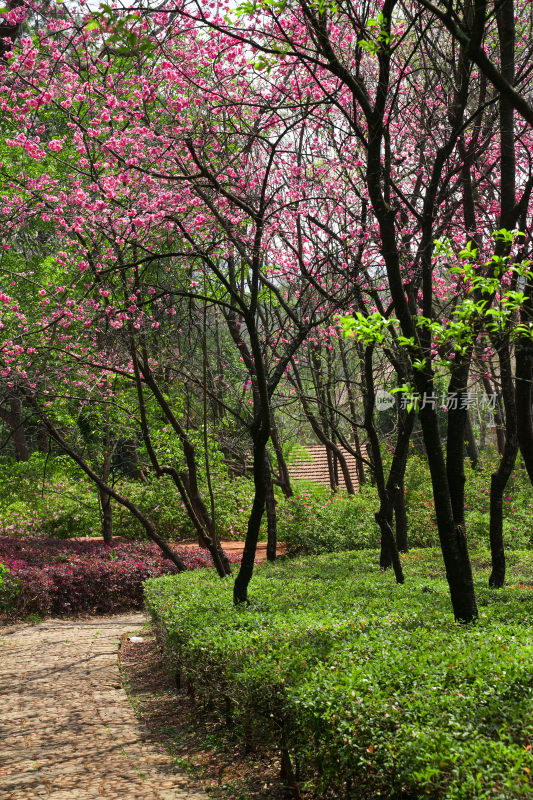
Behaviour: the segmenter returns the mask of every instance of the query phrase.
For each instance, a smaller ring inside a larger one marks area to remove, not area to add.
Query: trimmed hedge
[[[253,600],[249,608],[233,608],[230,584],[206,572],[146,581],[145,599],[171,663],[196,700],[245,735],[282,751],[286,772],[290,775],[288,755],[297,763],[303,780],[312,782],[316,795],[355,798],[418,798],[422,796],[452,800],[515,800],[531,796],[533,718],[532,553],[512,554],[510,572],[521,580],[498,592],[485,588],[487,563],[483,555],[478,594],[482,614],[479,625],[465,627],[454,624],[439,553],[426,549],[406,556],[407,584],[398,586],[376,568],[376,552],[344,553],[259,566],[252,588]]]
[[[125,543],[109,546],[97,541],[65,541],[50,539],[0,537],[0,564],[4,564],[4,570],[0,570],[0,611],[13,618],[34,614],[42,616],[84,613],[113,613],[134,608],[141,608],[143,603],[143,581],[148,578],[176,572],[175,565],[163,557],[160,550],[153,543]],[[176,548],[190,570],[212,566],[211,556],[206,551],[183,548]],[[238,557],[232,555],[229,560],[237,561]]]

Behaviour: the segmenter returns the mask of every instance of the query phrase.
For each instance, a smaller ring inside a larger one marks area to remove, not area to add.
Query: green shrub
[[[509,549],[533,548],[533,489],[523,464],[519,463],[513,472],[503,497],[503,531],[505,546]],[[490,483],[491,475],[498,465],[498,458],[493,454],[487,454],[481,462],[479,469],[473,470],[467,460],[465,467],[465,518],[469,540],[475,544],[486,544],[488,540],[490,515]]]
[[[530,748],[533,735],[532,618],[533,557],[515,551],[508,561],[512,585],[500,592],[487,589],[487,554],[481,551],[475,557],[481,615],[480,624],[466,628],[453,622],[440,554],[427,548],[404,556],[407,583],[399,587],[377,568],[375,551],[343,553],[263,565],[256,570],[250,607],[233,608],[230,583],[203,572],[145,582],[146,601],[172,664],[200,703],[248,737],[285,750],[298,761],[302,779],[313,783],[316,795],[361,798],[431,797],[449,800],[516,800],[530,796],[533,761]]]
[[[351,497],[341,492],[334,495],[325,487],[298,481],[296,494],[292,499],[280,501],[278,538],[286,543],[291,554],[318,554],[378,546],[379,532],[374,516],[379,506],[378,490],[365,484],[356,495]],[[408,537],[410,547],[435,547],[439,543],[429,469],[426,460],[417,455],[411,455],[408,461],[405,476],[405,501],[408,520]],[[469,542],[473,546],[487,546],[489,539],[489,498],[491,473],[497,466],[497,458],[488,453],[477,470],[472,469],[469,460],[465,464],[465,517]],[[507,549],[533,548],[533,529],[531,523],[533,512],[533,490],[523,467],[517,467],[510,482],[504,498],[504,540]]]
[[[4,614],[11,608],[19,592],[19,588],[17,580],[13,578],[11,571],[6,565],[0,562],[0,613]]]
[[[78,536],[101,536],[100,507],[95,487],[80,470],[62,456],[55,456],[47,461],[43,454],[33,454],[30,461],[3,465],[0,471],[0,534],[26,536],[35,532],[66,539]],[[295,485],[295,496],[287,501],[278,491],[278,540],[286,542],[291,553],[322,553],[378,546],[379,532],[374,517],[379,505],[376,489],[366,484],[353,498],[341,492],[333,496],[327,488],[307,481],[297,481]],[[161,535],[173,542],[194,539],[196,535],[173,481],[167,476],[159,480],[150,475],[147,482],[121,479],[116,484],[117,489],[132,499],[155,524]],[[411,547],[437,546],[438,540],[429,472],[426,461],[413,454],[408,461],[405,479],[405,496],[409,527],[408,535]],[[228,479],[221,471],[213,475],[217,526],[222,539],[244,539],[253,497],[253,482],[247,478]],[[514,472],[504,499],[504,539],[508,549],[533,548],[533,491],[524,469],[519,466]],[[465,513],[469,540],[474,546],[488,544],[490,475],[498,461],[492,456],[486,456],[479,469],[472,470],[467,459]],[[145,538],[144,529],[127,510],[113,502],[114,533],[132,540]],[[260,536],[266,537],[266,520],[264,516]],[[17,486],[16,499],[13,495],[14,482]],[[203,495],[206,501],[208,496],[203,486]]]
[[[187,514],[177,489],[171,478],[166,477],[162,479],[150,478],[147,483],[129,481],[118,484],[117,488],[130,498],[155,524],[161,535],[171,540],[181,540],[194,539],[197,535],[195,529]],[[227,479],[214,483],[215,509],[215,518],[220,539],[240,540],[245,537],[247,522],[253,498],[253,483],[247,478],[237,478],[231,481]],[[145,534],[141,524],[125,509],[115,505],[115,532],[130,539],[144,538]],[[204,487],[202,491],[204,499],[208,504],[208,496]]]
[[[379,503],[376,490],[365,485],[355,496],[349,496],[343,493],[317,492],[300,491],[293,497],[279,505],[279,519],[278,538],[286,544],[289,552],[302,554],[335,552],[376,547],[379,542],[379,530],[373,518]]]
[[[417,455],[411,455],[407,463],[405,478],[405,495],[409,529],[408,534],[411,547],[437,546],[439,541],[431,485],[431,478],[426,460]],[[488,546],[490,515],[489,507],[491,474],[498,466],[498,457],[490,453],[484,455],[477,469],[473,469],[468,459],[465,460],[465,520],[469,543],[473,546]],[[504,518],[503,529],[505,546],[509,549],[521,549],[533,547],[533,530],[531,522],[533,515],[533,489],[523,466],[518,465],[509,482],[504,498]]]
[[[430,547],[437,546],[439,542],[431,485],[431,479],[427,462],[417,455],[411,455],[408,460],[404,479],[405,503],[408,521],[408,535],[409,545],[413,547]]]
[[[44,454],[32,454],[30,461],[13,463],[0,467],[0,534],[26,536],[36,532],[57,538],[66,539],[79,536],[99,536],[101,531],[101,511],[96,488],[79,469],[59,455],[47,462]],[[114,484],[118,490],[133,501],[151,519],[162,536],[170,540],[195,539],[196,532],[186,513],[176,486],[168,476],[158,480],[150,476],[147,482],[121,479]],[[245,478],[231,480],[220,476],[214,484],[217,526],[222,539],[240,539],[244,537],[253,495],[253,482]],[[133,540],[145,538],[144,530],[138,521],[124,508],[113,502],[113,534]],[[14,500],[12,488],[15,480],[17,484],[17,494]],[[207,491],[204,486],[201,490],[207,502]]]
[[[34,452],[28,462],[16,462],[0,467],[0,534],[24,536],[35,532],[60,538],[65,538],[99,532],[99,506],[96,492],[83,473],[62,456],[58,456],[48,462],[44,454]],[[12,490],[14,479],[17,486],[16,500]]]

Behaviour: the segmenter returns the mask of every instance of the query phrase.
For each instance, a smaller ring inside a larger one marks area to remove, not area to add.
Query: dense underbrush
[[[100,510],[95,489],[81,473],[58,456],[47,466],[41,454],[34,454],[29,462],[18,462],[0,470],[0,533],[15,536],[32,535],[36,532],[57,538],[101,535]],[[377,489],[367,484],[352,498],[341,491],[334,495],[325,487],[305,481],[294,483],[294,497],[286,499],[277,491],[278,540],[286,543],[292,554],[321,553],[378,547],[379,532],[374,515],[379,506]],[[195,539],[195,531],[185,512],[175,486],[169,478],[158,480],[149,476],[146,483],[122,478],[115,484],[117,489],[137,504],[165,539],[177,542]],[[412,547],[438,546],[438,540],[428,465],[417,455],[409,457],[405,479],[405,498],[409,524],[409,540]],[[221,539],[244,539],[253,497],[253,482],[246,478],[230,479],[220,474],[213,483],[215,499],[216,522]],[[533,547],[533,488],[523,468],[518,467],[511,478],[504,501],[504,539],[507,548],[521,549]],[[496,464],[495,459],[488,454],[479,469],[474,470],[466,463],[465,516],[469,541],[474,546],[488,545],[490,475]],[[144,539],[146,534],[136,519],[124,508],[113,503],[113,534],[132,540]],[[260,537],[266,538],[266,519],[264,518]],[[12,492],[15,480],[17,487],[16,495]]]
[[[379,543],[379,530],[375,520],[375,513],[379,507],[379,498],[376,488],[366,484],[352,498],[341,492],[333,496],[324,488],[306,482],[304,490],[301,486],[293,498],[279,503],[279,539],[285,541],[289,554],[316,554],[377,547]],[[439,540],[431,488],[431,481],[427,463],[417,455],[412,455],[408,460],[405,477],[405,501],[408,520],[408,539],[411,547],[434,547],[439,545]],[[533,489],[523,467],[516,467],[509,482],[504,500],[503,535],[506,549],[533,549],[533,530],[530,522],[533,517]],[[496,459],[488,454],[479,469],[473,470],[469,463],[465,463],[465,519],[470,546],[488,546],[489,533],[490,474],[496,467]]]
[[[282,754],[285,776],[311,797],[373,798],[438,798],[442,800],[517,800],[531,796],[533,721],[532,554],[513,552],[509,557],[509,587],[499,591],[486,589],[488,557],[480,551],[474,557],[480,613],[480,623],[465,628],[453,622],[440,554],[428,548],[405,557],[406,585],[398,586],[376,568],[376,552],[353,552],[261,565],[254,580],[250,607],[233,608],[230,584],[205,571],[147,581],[145,588],[147,604],[178,680],[205,710],[234,727],[236,734]]]
[[[60,456],[56,456],[48,463],[41,453],[33,453],[29,462],[15,462],[0,468],[0,532],[6,535],[29,536],[38,533],[57,538],[68,539],[73,537],[101,535],[101,512],[96,488],[77,467]],[[119,475],[114,482],[115,489],[134,502],[151,521],[164,539],[177,542],[193,540],[197,537],[194,527],[187,515],[177,489],[169,477],[158,478],[148,475],[145,481],[129,479]],[[246,530],[247,520],[253,497],[253,482],[242,477],[229,480],[225,474],[214,482],[217,525],[221,539],[243,539]],[[131,540],[145,539],[145,530],[128,510],[112,501],[114,534]],[[18,491],[12,492],[15,484]]]
[[[10,618],[34,615],[42,616],[85,613],[113,613],[142,606],[143,596],[142,583],[148,578],[176,572],[175,564],[164,558],[159,548],[150,543],[125,543],[107,546],[97,541],[64,541],[51,539],[0,537],[0,613]],[[212,558],[206,551],[180,548],[178,552],[190,570],[212,566]],[[230,560],[237,561],[237,556],[230,555]]]

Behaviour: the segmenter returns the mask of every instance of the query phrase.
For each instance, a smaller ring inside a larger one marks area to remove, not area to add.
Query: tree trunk
[[[113,540],[113,521],[111,501],[111,497],[100,485],[98,488],[102,515],[102,531],[103,539],[105,544],[111,545]],[[109,451],[109,427],[107,424],[106,429],[105,446],[107,450],[102,469],[102,475],[103,481],[107,484],[110,475],[112,455]]]
[[[435,410],[427,406],[419,412],[426,452],[431,475],[437,525],[455,619],[460,622],[469,623],[478,617],[471,566],[464,525],[457,524],[453,512],[447,476],[447,471],[441,444],[437,415]],[[432,390],[431,386],[427,389]]]
[[[271,412],[271,439],[276,458],[278,470],[278,479],[279,485],[285,497],[289,498],[293,496],[293,494],[288,467],[282,451],[281,445],[279,440],[279,436],[275,419],[273,412]]]
[[[454,405],[448,409],[447,424],[446,469],[454,518],[457,524],[464,526],[465,522],[464,511],[464,488],[465,484],[464,461],[464,447],[466,428],[467,404],[467,385],[471,355],[470,350],[463,356],[458,355],[453,364],[451,377],[448,389],[448,398],[454,398]]]
[[[275,561],[277,553],[277,516],[274,490],[268,453],[265,453],[265,473],[266,495],[265,499],[267,522],[267,557],[268,561]]]
[[[49,453],[50,449],[50,439],[48,433],[44,427],[39,427],[37,433],[37,445],[39,452],[44,453]]]
[[[331,448],[326,444],[326,455],[328,470],[330,489],[332,493],[336,493],[338,487],[337,482],[335,478],[334,463],[334,454]],[[324,420],[322,420],[322,425],[324,425]]]
[[[381,533],[380,568],[385,570],[392,565],[397,583],[405,583],[397,546],[392,527],[394,506],[398,490],[403,481],[410,436],[414,422],[414,413],[403,413],[399,420],[399,430],[390,471],[386,482],[383,468],[383,464],[379,442],[374,420],[375,394],[373,371],[373,359],[374,345],[367,345],[364,351],[363,387],[364,423],[370,447],[370,458],[380,501],[380,506],[375,518]]]
[[[199,492],[196,480],[191,481],[191,472],[185,470],[178,474],[186,492],[194,518],[197,522],[198,543],[201,548],[208,550],[221,577],[231,574],[231,566],[228,559],[221,546],[214,522]]]
[[[352,433],[354,445],[354,449],[356,453],[356,466],[358,483],[361,487],[366,481],[364,466],[361,450],[360,441],[356,419],[356,407],[355,396],[351,379],[349,373],[348,363],[346,351],[342,336],[339,340],[339,346],[343,368],[346,388],[349,404],[352,427]]]
[[[510,476],[514,467],[518,451],[517,418],[517,409],[515,401],[510,347],[508,339],[503,339],[494,343],[499,355],[503,399],[505,411],[505,419],[506,425],[504,450],[497,469],[491,476],[490,505],[490,526],[489,530],[492,565],[491,574],[489,578],[489,587],[500,588],[504,585],[506,567],[503,534],[503,495]]]
[[[357,428],[354,423],[352,430],[354,449],[356,453],[356,465],[358,484],[360,487],[366,483],[366,478],[359,435]]]
[[[21,399],[17,396],[11,395],[9,399],[10,412],[0,409],[0,419],[4,420],[11,430],[15,451],[17,461],[29,461],[30,454],[25,433]]]
[[[394,504],[395,526],[396,544],[399,552],[404,553],[408,553],[408,522],[405,503],[404,482],[404,475],[398,480],[398,487],[395,498]]]
[[[520,451],[531,482],[533,485],[533,409],[532,405],[533,399],[532,387],[533,383],[533,341],[526,337],[521,337],[517,343],[516,350],[516,391],[517,429]]]
[[[30,457],[30,453],[24,429],[24,421],[22,413],[22,406],[20,398],[16,398],[12,397],[10,401],[11,413],[16,421],[13,430],[13,437],[17,458],[20,461],[28,461]]]
[[[234,586],[234,604],[248,603],[248,587],[252,577],[255,557],[261,522],[265,506],[266,496],[266,484],[265,465],[266,445],[269,433],[260,428],[252,433],[253,443],[253,472],[255,493],[251,511],[248,522],[245,544],[240,567]]]
[[[467,454],[471,462],[473,468],[476,469],[479,461],[479,449],[475,437],[470,413],[467,411],[465,419],[465,441]]]
[[[507,483],[515,464],[518,448],[516,434],[509,441],[509,430],[508,433],[505,449],[498,468],[491,476],[490,501],[490,527],[489,531],[492,567],[488,585],[493,588],[500,588],[504,585],[506,566],[505,553],[503,537],[503,496]]]
[[[344,455],[334,440],[334,426],[331,419],[332,400],[328,392],[330,364],[329,356],[327,360],[328,374],[328,380],[324,383],[323,362],[320,358],[319,350],[316,346],[311,348],[310,355],[311,370],[317,403],[320,424],[312,413],[302,390],[300,394],[304,411],[317,437],[326,447],[326,453],[331,492],[336,492],[339,486],[339,478],[338,467],[340,464],[348,495],[354,495],[355,491]],[[298,387],[302,389],[300,382]]]
[[[112,512],[111,499],[110,495],[103,489],[99,487],[99,496],[102,513],[102,532],[104,543],[108,545],[112,545],[113,539]]]
[[[195,447],[188,437],[154,378],[149,365],[147,354],[143,352],[143,364],[140,366],[133,344],[131,349],[138,394],[144,440],[152,462],[159,475],[165,473],[171,475],[181,495],[190,519],[197,530],[200,545],[205,545],[212,557],[218,573],[221,577],[231,574],[231,566],[221,547],[215,526],[201,497],[198,485]],[[146,417],[140,373],[141,369],[144,379],[177,435],[184,453],[187,469],[180,473],[173,467],[160,467],[151,443]]]
[[[497,394],[496,389],[491,382],[489,378],[483,377],[483,384],[487,398],[495,397],[494,410],[494,418],[496,434],[496,442],[498,454],[501,456],[503,454],[505,443],[505,428],[503,411],[501,407],[501,398]]]
[[[398,552],[399,548],[393,534],[392,526],[393,512],[400,493],[403,499],[403,480],[406,464],[410,437],[414,423],[414,411],[407,413],[403,412],[400,417],[399,424],[399,430],[391,466],[384,490],[380,494],[380,511],[375,515],[382,533],[380,559],[380,567],[385,570],[392,564],[397,582],[403,584],[404,578]]]
[[[128,475],[137,480],[141,480],[143,483],[147,483],[147,479],[139,464],[139,461],[137,453],[137,442],[135,438],[131,438],[124,441],[123,445],[125,457],[127,473]]]
[[[381,545],[380,567],[385,569],[392,564],[397,584],[403,584],[405,580],[397,546],[392,527],[392,503],[386,502],[381,504],[380,509],[375,515],[376,521],[380,529],[381,537]]]
[[[380,62],[379,87],[376,91],[376,102],[371,114],[366,117],[368,124],[366,181],[370,200],[379,226],[380,247],[385,263],[390,293],[403,335],[414,340],[416,349],[410,356],[412,363],[414,357],[424,362],[430,349],[431,335],[429,331],[417,331],[404,286],[396,223],[396,211],[387,194],[390,176],[384,177],[382,156],[387,95],[389,88],[391,51],[382,51],[377,55]],[[457,525],[454,518],[436,410],[427,404],[419,413],[431,476],[439,536],[455,619],[465,623],[475,620],[478,615],[464,526]],[[453,134],[439,152],[433,168],[430,185],[424,198],[422,239],[421,243],[422,313],[429,318],[433,318],[432,297],[433,265],[432,261],[434,205],[440,176],[446,155],[454,148],[461,128],[467,94],[463,93],[462,97],[456,105]],[[421,397],[433,395],[434,388],[432,368],[426,365],[422,371],[415,369],[413,376],[417,392]],[[469,73],[463,68],[460,79],[467,81]]]

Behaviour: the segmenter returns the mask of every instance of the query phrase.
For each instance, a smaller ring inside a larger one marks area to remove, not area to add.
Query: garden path
[[[229,554],[235,554],[242,555],[244,548],[244,541],[228,540],[221,541],[221,545],[224,551]],[[267,542],[258,542],[256,548],[256,562],[262,562],[266,560],[266,556]],[[286,551],[286,544],[278,542],[277,545],[277,555],[283,555]],[[195,549],[199,548],[197,544],[186,544],[183,546]]]
[[[78,620],[51,619],[37,625],[19,624],[0,631],[0,795],[3,800],[28,800],[43,797],[49,800],[125,800],[207,800],[205,793],[192,785],[190,779],[172,766],[170,757],[148,742],[121,685],[118,663],[119,637],[142,627],[146,619],[140,612],[120,615]]]

